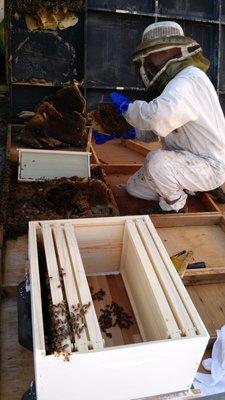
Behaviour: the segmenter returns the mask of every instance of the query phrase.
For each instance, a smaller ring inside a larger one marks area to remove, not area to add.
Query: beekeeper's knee
[[[165,165],[166,159],[165,161],[165,156],[162,151],[158,150],[159,151],[151,151],[147,156],[145,160],[145,168],[147,175],[148,176],[152,178],[153,180],[163,173],[163,169]]]
[[[126,191],[132,196],[136,197],[138,193],[138,189],[136,181],[134,176],[131,176],[128,180],[126,184]]]

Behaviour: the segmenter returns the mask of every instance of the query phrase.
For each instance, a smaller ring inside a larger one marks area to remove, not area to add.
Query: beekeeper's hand
[[[128,98],[121,94],[116,92],[111,92],[109,96],[110,96],[111,101],[119,115],[122,115],[126,113],[128,109],[130,103],[132,103]]]

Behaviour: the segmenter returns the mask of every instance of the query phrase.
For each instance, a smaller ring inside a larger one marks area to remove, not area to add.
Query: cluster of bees
[[[57,305],[53,304],[50,305],[50,311],[51,323],[50,328],[52,341],[51,344],[52,350],[55,355],[63,355],[65,361],[69,361],[69,355],[71,351],[76,350],[76,340],[81,337],[81,332],[86,328],[85,319],[85,315],[88,310],[90,306],[90,302],[86,304],[82,305],[79,303],[72,306],[72,311],[69,312],[65,301],[63,301]]]
[[[86,326],[85,321],[85,315],[87,311],[90,306],[90,301],[89,303],[82,305],[79,303],[75,306],[74,304],[72,307],[72,311],[70,312],[70,316],[69,321],[75,336],[75,339],[78,338],[82,337],[81,336],[82,331],[84,330]]]
[[[111,304],[106,305],[104,309],[101,309],[101,314],[99,318],[99,322],[102,332],[104,332],[107,337],[112,338],[112,333],[107,330],[111,328],[117,326],[121,329],[129,329],[132,324],[133,326],[133,317],[124,311],[123,307],[119,306],[116,302],[112,301]]]
[[[58,355],[62,354],[66,360],[70,351],[70,332],[69,327],[67,323],[67,309],[65,301],[63,301],[57,305],[53,304],[50,305],[50,311],[51,323],[50,328],[52,340],[52,344],[53,352]]]
[[[133,325],[134,321],[132,316],[127,313],[123,308],[114,301],[112,301],[111,304],[106,305],[105,308],[100,310],[101,312],[99,319],[98,319],[101,331],[104,332],[107,337],[112,338],[112,333],[107,330],[117,326],[121,329],[129,329],[131,325]],[[93,301],[102,301],[105,295],[105,290],[101,289],[97,292],[94,293],[93,287],[90,288]]]

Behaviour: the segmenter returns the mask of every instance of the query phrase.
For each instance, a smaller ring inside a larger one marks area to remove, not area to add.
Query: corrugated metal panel
[[[218,2],[211,0],[159,0],[159,12],[163,14],[170,15],[178,16],[179,15],[185,18],[192,17],[200,18],[213,19],[218,17]]]
[[[103,8],[113,10],[124,10],[132,12],[139,12],[145,13],[154,12],[155,10],[155,1],[153,0],[143,0],[139,1],[135,0],[108,0],[110,1],[102,0],[88,0],[87,3],[89,8]]]
[[[148,24],[155,21],[151,18],[142,17],[136,18],[134,15],[106,14],[103,19],[102,14],[96,12],[91,12],[88,16],[88,28],[87,51],[87,86],[113,86],[138,87],[142,88],[142,82],[134,67],[131,57],[134,50],[140,41],[141,36],[143,31]]]

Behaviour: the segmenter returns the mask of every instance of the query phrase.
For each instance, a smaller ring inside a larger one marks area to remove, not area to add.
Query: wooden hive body
[[[127,400],[186,390],[190,388],[208,341],[208,334],[150,220],[147,216],[87,219],[31,222],[29,228],[29,254],[31,274],[32,312],[36,383],[38,400],[69,398],[73,399],[88,400],[92,399]],[[88,283],[98,277],[121,276],[140,333],[128,344],[115,345],[111,339],[107,340],[101,332],[98,321],[97,308],[92,299]],[[51,297],[52,303],[57,304],[65,297],[69,313],[77,302],[90,305],[85,316],[85,328],[79,338],[75,336],[75,341],[69,338],[64,339],[69,353],[69,362],[48,352],[46,347],[43,314],[42,284],[40,246],[45,250],[46,271],[49,275]],[[63,276],[60,281],[59,273],[63,269]]]

